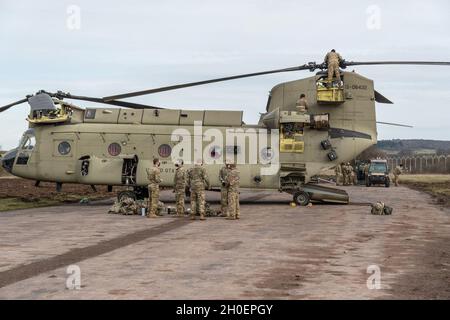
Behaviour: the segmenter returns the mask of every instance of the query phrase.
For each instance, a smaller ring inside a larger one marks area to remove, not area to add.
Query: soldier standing
[[[348,162],[346,166],[347,170],[347,176],[348,180],[347,185],[353,185],[355,181],[355,173],[352,166],[351,166],[349,162]]]
[[[368,182],[368,178],[369,172],[370,163],[366,163],[364,167],[364,179],[366,183]]]
[[[339,87],[341,83],[341,81],[339,66],[340,62],[343,60],[340,54],[335,51],[335,49],[332,49],[325,57],[324,61],[327,65],[328,71],[328,82],[331,83],[334,75],[336,76],[338,83]]]
[[[239,172],[236,167],[236,164],[232,164],[229,172],[227,178],[228,200],[228,204],[227,219],[233,220],[236,219],[240,219],[239,191],[239,185],[240,181]]]
[[[186,177],[186,172],[183,166],[184,162],[180,159],[175,163],[176,169],[174,177],[174,189],[176,204],[177,217],[183,217],[185,212],[185,199]]]
[[[402,173],[403,166],[401,163],[400,165],[395,167],[393,172],[394,176],[394,183],[397,188],[399,186],[398,182],[399,184],[399,177],[403,172]]]
[[[351,184],[356,185],[358,185],[358,178],[357,173],[353,167],[351,165],[350,169],[351,167]]]
[[[343,177],[343,184],[344,186],[348,185],[348,171],[347,164],[343,163],[341,165]]]
[[[153,161],[153,167],[149,169],[146,169],[149,182],[148,188],[149,196],[148,211],[149,209],[148,217],[151,218],[157,217],[158,206],[159,200],[159,185],[162,181],[160,177],[160,161],[156,157]]]
[[[191,220],[195,220],[196,213],[199,212],[200,216],[200,220],[205,220],[205,189],[209,189],[209,179],[207,175],[206,170],[202,165],[202,161],[198,161],[193,168],[190,169],[188,175],[189,184],[191,191]]]
[[[335,168],[335,174],[336,186],[339,186],[343,184],[343,179],[342,168],[340,164],[337,164]]]
[[[225,163],[225,164],[220,170],[219,175],[219,179],[221,183],[221,216],[225,216],[228,205],[228,199],[227,180],[227,176],[230,169],[229,164]]]

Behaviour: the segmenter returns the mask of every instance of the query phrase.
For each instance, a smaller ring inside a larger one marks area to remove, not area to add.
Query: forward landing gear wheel
[[[136,200],[136,194],[132,191],[122,191],[118,193],[117,198],[119,202],[121,202],[126,198],[132,198],[130,199]]]
[[[293,196],[293,200],[296,204],[300,206],[304,206],[308,205],[310,201],[310,197],[309,194],[303,191],[297,191]]]

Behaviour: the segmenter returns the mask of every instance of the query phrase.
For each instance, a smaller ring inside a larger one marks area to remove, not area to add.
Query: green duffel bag
[[[391,215],[393,210],[393,208],[386,205],[385,205],[383,209],[384,215]]]

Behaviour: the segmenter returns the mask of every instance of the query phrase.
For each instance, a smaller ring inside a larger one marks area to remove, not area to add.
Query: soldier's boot
[[[226,208],[223,206],[222,205],[220,211],[219,216],[221,217],[225,217],[226,215]]]
[[[235,220],[235,216],[234,215],[230,215],[225,218],[228,220]]]
[[[146,217],[151,218],[156,218],[159,216],[154,213],[152,213],[150,214]]]
[[[204,215],[200,215],[200,220],[205,221],[203,220],[207,220],[206,219]]]
[[[191,215],[190,220],[196,220],[195,215]]]
[[[177,207],[176,216],[179,217],[184,217],[185,211],[185,209],[181,207],[179,207],[178,209]]]

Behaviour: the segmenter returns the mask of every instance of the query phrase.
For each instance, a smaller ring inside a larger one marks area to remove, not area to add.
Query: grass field
[[[0,164],[0,177],[8,175],[8,173],[4,171],[1,165],[1,162]],[[7,151],[0,151],[0,160],[6,152]]]
[[[433,196],[437,201],[437,202],[446,206],[450,206],[450,175],[428,174],[422,175],[400,175],[400,184],[403,184],[413,189],[425,192]]]
[[[0,212],[5,211],[30,208],[50,206],[53,205],[60,204],[61,202],[57,200],[47,199],[49,198],[39,199],[33,199],[32,201],[28,201],[23,198],[2,198],[4,199],[0,199]]]
[[[2,176],[6,174],[4,171],[4,170],[1,166],[0,164],[0,176]],[[4,151],[0,151],[0,160],[1,158],[5,152]]]
[[[450,175],[440,174],[405,174],[400,176],[402,181],[406,183],[446,183],[446,182],[450,183]]]

